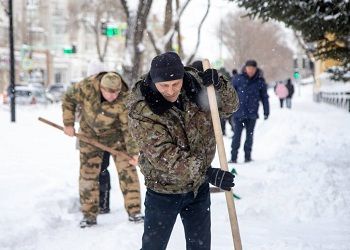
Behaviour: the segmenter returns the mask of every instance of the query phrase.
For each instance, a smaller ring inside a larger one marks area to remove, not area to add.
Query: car
[[[68,85],[64,84],[52,84],[46,89],[46,93],[51,102],[57,102],[61,101],[62,97],[66,91],[68,87]]]
[[[45,91],[39,88],[28,86],[15,86],[15,100],[16,104],[28,105],[31,104],[46,104],[48,103],[48,99],[46,96]]]

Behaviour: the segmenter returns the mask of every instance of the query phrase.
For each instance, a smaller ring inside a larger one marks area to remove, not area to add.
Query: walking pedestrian
[[[256,121],[258,117],[259,102],[262,101],[264,112],[264,120],[268,119],[269,113],[269,104],[266,84],[261,69],[258,68],[256,60],[248,60],[243,68],[242,73],[233,78],[232,83],[238,94],[240,103],[238,111],[233,114],[234,132],[231,145],[231,158],[230,163],[237,163],[238,151],[240,147],[241,139],[241,135],[244,128],[246,129],[246,139],[244,144],[245,162],[249,162],[252,161],[251,153],[252,155],[253,138]]]
[[[288,96],[286,98],[286,104],[287,108],[291,109],[292,105],[292,99],[294,92],[294,86],[290,78],[286,80],[288,81],[287,82],[286,86],[288,90]]]
[[[279,99],[280,103],[280,108],[283,108],[284,102],[284,101],[288,95],[288,90],[285,84],[281,81],[279,81],[275,86],[274,91],[275,89],[275,93]]]

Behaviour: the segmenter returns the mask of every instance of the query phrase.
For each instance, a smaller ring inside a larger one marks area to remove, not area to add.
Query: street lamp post
[[[15,122],[16,119],[15,114],[15,66],[14,45],[13,24],[13,9],[12,0],[8,0],[8,5],[9,11],[8,9],[9,23],[9,42],[10,48],[9,46],[10,52],[10,91],[9,95],[10,97],[11,117],[11,122]]]

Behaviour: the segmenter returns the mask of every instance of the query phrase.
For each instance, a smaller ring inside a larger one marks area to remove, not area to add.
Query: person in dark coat
[[[291,80],[290,77],[287,81],[286,88],[287,86],[288,92],[288,96],[286,98],[286,104],[287,108],[291,109],[292,104],[291,101],[292,98],[294,93],[294,85],[293,85]]]
[[[243,68],[242,73],[235,76],[232,80],[232,84],[238,94],[240,105],[238,111],[233,114],[234,133],[231,146],[231,163],[236,163],[237,161],[238,151],[240,147],[241,134],[244,127],[246,130],[246,138],[244,146],[245,156],[245,162],[249,162],[252,160],[251,156],[253,141],[253,137],[256,120],[258,117],[259,101],[262,101],[264,112],[264,119],[266,120],[269,115],[269,103],[267,91],[267,86],[263,77],[262,70],[257,67],[257,62],[254,60],[248,60]]]

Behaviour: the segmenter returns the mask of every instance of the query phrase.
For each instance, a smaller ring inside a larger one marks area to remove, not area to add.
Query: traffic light
[[[102,22],[101,25],[101,35],[106,35],[107,33],[107,22]]]
[[[77,51],[76,46],[74,45],[70,46],[67,46],[63,48],[63,53],[66,54],[75,54]]]
[[[125,31],[125,28],[121,27],[121,25],[115,24],[117,23],[105,22],[101,22],[101,35],[103,35],[109,37],[117,36],[121,36],[123,31]],[[118,27],[119,25],[120,27]]]
[[[297,69],[298,67],[298,60],[299,59],[295,58],[294,57],[293,64],[294,69]]]
[[[119,35],[119,31],[118,27],[114,26],[111,26],[107,25],[106,31],[106,35],[107,37],[111,37]]]
[[[300,73],[297,71],[295,71],[293,75],[294,79],[299,79],[300,77]]]

